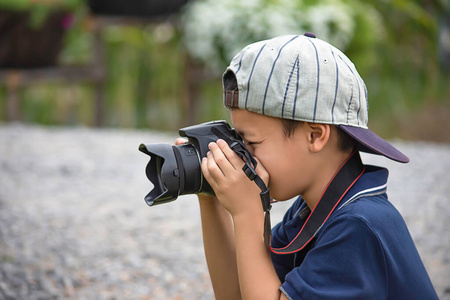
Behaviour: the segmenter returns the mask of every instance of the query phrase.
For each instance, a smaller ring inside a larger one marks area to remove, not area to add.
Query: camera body
[[[176,200],[179,195],[191,194],[203,192],[214,195],[214,191],[205,179],[201,171],[201,164],[202,158],[206,156],[209,150],[207,145],[220,139],[217,135],[218,132],[232,140],[242,140],[239,136],[230,126],[226,121],[213,121],[183,128],[179,130],[179,136],[188,138],[188,143],[181,145],[173,145],[157,143],[153,144],[142,144],[138,147],[140,151],[150,156],[150,160],[146,168],[146,173],[147,177],[154,185],[153,189],[146,195],[145,200],[149,206],[170,202]]]

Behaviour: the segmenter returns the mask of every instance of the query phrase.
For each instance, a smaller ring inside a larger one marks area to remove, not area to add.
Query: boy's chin
[[[271,198],[276,201],[286,201],[291,199],[297,196],[298,195],[288,195],[281,193],[277,193],[276,189],[275,191],[271,190],[270,193]]]

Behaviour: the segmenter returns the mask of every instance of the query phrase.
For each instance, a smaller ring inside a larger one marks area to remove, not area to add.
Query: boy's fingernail
[[[211,141],[208,145],[208,148],[211,149],[215,146],[216,143],[212,142]]]
[[[222,139],[218,139],[216,142],[219,146],[223,146],[226,142]]]

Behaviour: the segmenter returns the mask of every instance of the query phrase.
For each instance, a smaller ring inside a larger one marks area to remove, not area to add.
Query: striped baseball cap
[[[367,127],[368,117],[368,95],[365,83],[348,57],[339,50],[328,43],[317,38],[311,32],[304,35],[286,35],[254,43],[246,47],[235,56],[223,75],[224,105],[229,108],[238,108],[273,117],[302,121],[336,125],[358,142],[360,151],[383,155],[393,160],[404,163],[409,162],[409,158],[373,132]]]

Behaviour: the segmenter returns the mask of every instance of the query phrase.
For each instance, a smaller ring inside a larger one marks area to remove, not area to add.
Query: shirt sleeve
[[[385,257],[381,244],[376,234],[364,220],[357,216],[347,215],[343,217],[338,217],[323,226],[318,235],[313,248],[309,251],[301,265],[295,268],[286,275],[285,281],[280,288],[290,299],[387,299],[387,273]]]
[[[272,229],[271,246],[275,248],[279,248],[283,247],[288,244],[290,240],[294,238],[296,233],[303,223],[303,221],[297,216],[298,212],[305,204],[299,197],[288,210],[284,216],[283,220],[279,223]],[[278,255],[271,253],[272,258],[272,262],[279,278],[281,282],[284,282],[286,274],[292,270],[293,263],[295,254]]]

